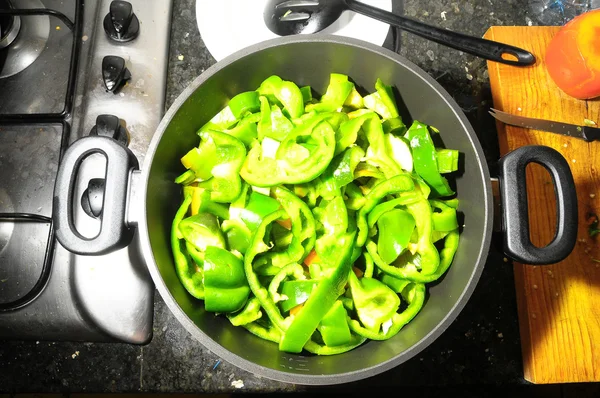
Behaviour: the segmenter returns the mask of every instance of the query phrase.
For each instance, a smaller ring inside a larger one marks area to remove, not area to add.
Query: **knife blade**
[[[506,113],[493,108],[488,112],[495,118],[506,124],[512,125],[525,128],[549,132],[566,136],[582,139],[588,142],[595,141],[600,141],[600,128],[589,126],[582,126],[554,121],[527,117]]]

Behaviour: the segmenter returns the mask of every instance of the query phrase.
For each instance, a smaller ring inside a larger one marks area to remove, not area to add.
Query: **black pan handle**
[[[567,257],[572,251],[576,243],[578,214],[577,199],[574,181],[568,163],[559,152],[549,147],[534,145],[518,148],[505,156],[499,161],[500,171],[499,178],[502,203],[502,218],[505,253],[514,260],[522,263],[537,265],[557,263]],[[537,163],[545,167],[551,175],[553,181],[557,205],[557,228],[553,239],[546,247],[538,248],[531,243],[530,235],[526,181],[526,166],[532,162]]]
[[[347,7],[356,12],[371,17],[427,39],[452,48],[489,60],[506,64],[517,66],[526,66],[534,64],[536,60],[534,55],[528,51],[517,47],[485,39],[467,35],[433,26],[377,8],[355,0],[345,0]],[[515,58],[502,58],[506,54]]]
[[[59,242],[68,250],[74,253],[84,255],[100,255],[125,246],[130,242],[133,236],[134,230],[126,225],[125,221],[129,179],[131,171],[138,168],[138,161],[130,150],[112,138],[104,136],[87,136],[76,141],[67,149],[62,159],[58,172],[54,190],[53,209],[53,218],[56,236]],[[75,180],[83,159],[95,152],[104,155],[107,161],[103,204],[101,218],[101,228],[99,234],[91,239],[83,236],[76,230],[73,220],[73,213],[74,203],[81,203],[74,198]]]

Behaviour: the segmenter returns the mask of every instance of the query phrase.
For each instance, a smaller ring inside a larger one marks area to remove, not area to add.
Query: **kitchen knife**
[[[549,132],[582,139],[589,142],[594,141],[600,141],[600,128],[588,126],[581,126],[553,121],[533,118],[510,114],[492,108],[489,112],[492,116],[506,124],[512,125],[525,128]]]

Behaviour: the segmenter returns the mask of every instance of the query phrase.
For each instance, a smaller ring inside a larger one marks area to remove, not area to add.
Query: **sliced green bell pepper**
[[[224,108],[205,124],[199,129],[198,134],[201,132],[211,130],[215,130],[219,131],[231,128],[239,121],[233,113],[229,106],[225,106]]]
[[[319,103],[306,105],[307,111],[328,112],[335,111],[343,106],[347,98],[354,88],[354,84],[348,80],[348,76],[343,74],[331,73],[330,76],[330,81],[325,93],[321,98]]]
[[[204,252],[208,246],[215,246],[221,248],[226,248],[225,240],[216,217],[209,213],[199,213],[195,215],[185,218],[178,223],[178,229],[182,237],[192,245],[193,245],[195,249],[201,252]]]
[[[190,258],[182,246],[181,237],[179,230],[179,225],[185,216],[188,210],[192,200],[191,196],[186,196],[183,202],[179,208],[173,220],[171,231],[171,244],[175,265],[175,269],[178,277],[185,289],[194,297],[200,299],[204,299],[203,270],[196,265]]]
[[[296,184],[311,181],[322,173],[333,157],[335,146],[335,133],[330,124],[324,120],[328,115],[320,114],[295,127],[280,144],[277,149],[275,157],[265,156],[264,145],[254,145],[248,154],[240,172],[245,181],[252,185],[260,187],[268,187],[280,184]]]
[[[401,313],[396,313],[392,315],[391,322],[387,322],[387,330],[376,331],[371,330],[361,326],[359,322],[351,319],[349,322],[350,329],[355,333],[365,338],[373,340],[387,340],[395,335],[409,322],[416,316],[423,306],[425,298],[425,286],[419,282],[405,288],[402,293],[403,299],[408,302],[408,307]]]
[[[436,148],[436,157],[438,169],[438,172],[442,174],[454,172],[458,170],[459,151],[451,149],[442,149]]]
[[[406,250],[416,224],[412,215],[407,211],[399,209],[393,209],[383,214],[377,221],[378,235],[377,246],[378,244],[378,252],[383,261],[390,264],[401,254]]]
[[[391,319],[398,309],[400,304],[400,300],[396,293],[383,283],[376,279],[372,278],[363,278],[359,280],[352,271],[349,277],[350,289],[358,317],[364,326],[370,331],[379,332],[381,325]]]
[[[381,182],[374,187],[365,197],[365,204],[360,208],[357,219],[358,234],[357,239],[357,246],[364,246],[368,236],[367,215],[385,196],[413,190],[414,188],[414,183],[411,177],[407,174],[401,174],[389,179]]]
[[[284,115],[279,107],[275,104],[271,106],[266,97],[262,96],[260,98],[260,104],[261,118],[258,124],[258,139],[262,141],[264,137],[268,137],[278,141],[281,141],[293,130],[294,126],[292,122]]]
[[[261,307],[260,302],[256,297],[251,297],[246,303],[243,309],[236,313],[228,313],[227,318],[229,319],[233,326],[239,326],[246,325],[259,319],[262,317]]]
[[[337,300],[323,318],[318,328],[318,329],[327,347],[335,347],[349,344],[352,339],[351,333],[347,321],[347,313],[341,301]]]
[[[260,119],[260,113],[256,113],[245,117],[234,127],[230,129],[221,130],[221,131],[234,137],[241,141],[247,148],[251,147],[252,143],[258,138],[258,130],[257,125],[256,114]]]
[[[265,217],[254,234],[250,245],[244,257],[244,268],[250,288],[255,297],[259,300],[268,317],[279,330],[285,330],[292,319],[284,319],[277,305],[272,298],[267,289],[261,283],[254,269],[254,261],[257,256],[270,250],[269,242],[265,242],[268,226],[277,220],[285,219],[289,217],[285,211],[281,209]]]
[[[414,267],[398,267],[384,263],[377,253],[375,242],[369,242],[366,247],[378,268],[385,273],[400,279],[404,279],[414,282],[425,283],[429,283],[438,279],[447,271],[451,264],[458,247],[459,239],[459,234],[457,229],[448,233],[444,240],[444,246],[439,254],[440,260],[439,265],[433,274],[425,274],[420,272]]]
[[[211,200],[218,202],[231,202],[239,195],[241,188],[241,180],[239,176],[239,172],[246,155],[245,146],[240,140],[226,133],[211,130],[200,132],[201,141],[199,146],[193,149],[181,159],[183,165],[195,172],[197,177],[202,180],[197,186],[211,191]]]
[[[204,299],[206,311],[221,313],[234,312],[240,310],[245,304],[248,298],[250,291],[244,272],[243,264],[241,260],[230,252],[219,247],[209,246],[206,249],[204,259],[204,285],[205,295]]]
[[[350,183],[354,180],[354,171],[364,155],[364,151],[358,146],[352,146],[333,159],[327,168],[323,173],[321,177],[322,184],[321,185],[320,193],[325,199],[330,199],[335,196],[341,196],[341,189]]]
[[[299,87],[294,83],[290,81],[284,81],[279,76],[273,75],[263,81],[260,86],[256,91],[263,96],[267,96],[272,95],[277,98],[284,107],[285,110],[291,118],[299,118],[304,112],[304,97]]]
[[[428,131],[428,126],[418,121],[414,121],[410,128],[408,129],[407,134],[410,144],[414,161],[415,170],[427,183],[435,194],[442,197],[454,194],[448,183],[447,179],[440,174],[437,163],[435,148]]]
[[[287,312],[298,305],[303,304],[308,298],[318,284],[318,281],[312,280],[290,280],[282,283],[281,291],[281,295],[287,297],[287,299],[283,300],[280,305],[283,312]]]
[[[239,119],[246,115],[246,113],[253,113],[258,111],[260,107],[259,94],[255,91],[249,91],[247,92],[243,92],[235,96],[229,101],[228,105],[232,113],[236,119]]]
[[[432,215],[433,227],[434,231],[447,232],[454,230],[458,228],[457,214],[455,209],[447,205],[443,201],[433,200],[429,200],[430,204],[434,211]]]
[[[339,296],[342,289],[347,282],[351,267],[350,258],[355,240],[355,233],[349,233],[341,236],[339,240],[339,252],[338,261],[331,274],[320,281],[316,289],[310,296],[300,311],[293,319],[290,325],[285,331],[282,339],[279,344],[280,350],[295,353],[299,353],[308,341],[313,333],[317,328],[322,319],[331,308]]]
[[[228,207],[220,203],[215,202],[211,200],[211,192],[207,190],[193,186],[184,186],[183,188],[185,197],[186,191],[190,193],[192,197],[191,210],[190,208],[191,216],[200,213],[210,213],[224,220],[229,219],[229,211]]]

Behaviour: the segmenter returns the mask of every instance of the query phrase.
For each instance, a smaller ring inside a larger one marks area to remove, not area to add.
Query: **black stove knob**
[[[102,214],[104,198],[105,179],[101,178],[95,178],[90,180],[88,184],[88,188],[83,192],[81,199],[81,204],[82,208],[87,215],[93,218],[99,218]]]
[[[116,56],[105,56],[102,62],[102,75],[105,87],[108,92],[117,93],[120,88],[125,82],[131,78],[131,74],[125,65],[125,61],[123,58]]]
[[[127,42],[133,40],[138,36],[140,27],[139,21],[133,10],[131,3],[124,1],[116,0],[111,2],[110,7],[110,11],[106,16],[103,23],[104,29],[109,38],[118,42]]]
[[[129,142],[129,136],[126,129],[122,126],[118,117],[113,115],[98,115],[96,121],[96,125],[90,130],[90,135],[106,136],[112,138],[116,140],[123,145],[127,146]]]

